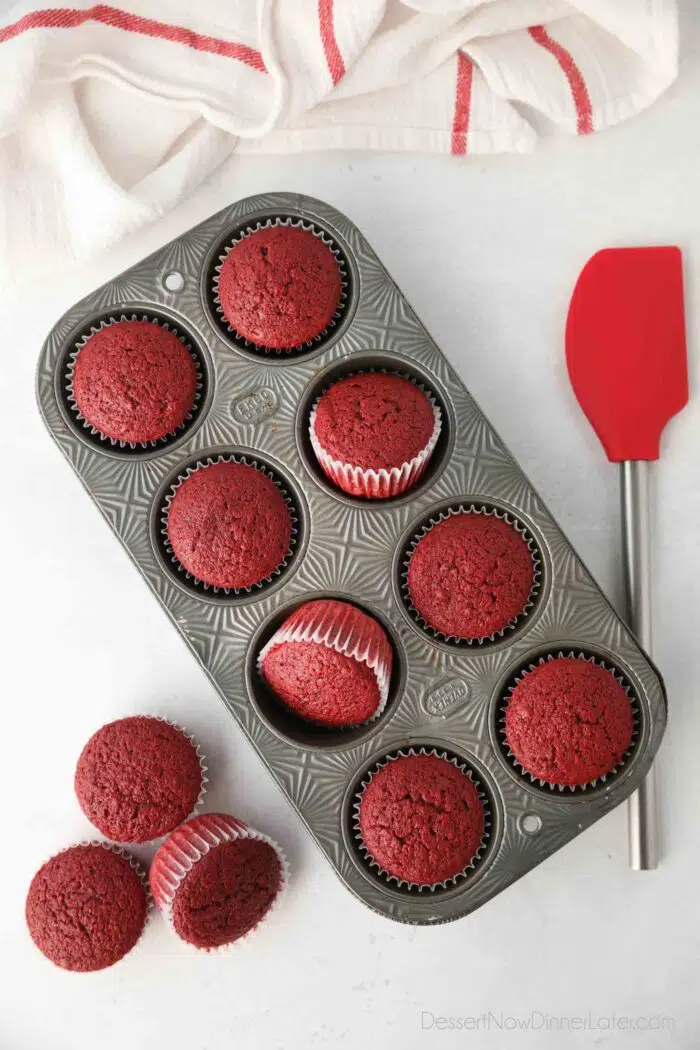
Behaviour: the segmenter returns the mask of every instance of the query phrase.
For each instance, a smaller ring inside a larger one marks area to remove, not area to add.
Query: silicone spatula
[[[660,457],[660,438],[666,423],[688,403],[688,387],[681,251],[675,246],[604,249],[593,256],[581,272],[571,300],[566,328],[566,355],[569,374],[576,397],[601,442],[610,462],[621,464],[621,496],[624,567],[628,623],[647,652],[651,650],[651,581],[650,558],[649,464]],[[653,769],[629,803],[629,865],[636,870],[651,870],[658,864],[658,833]]]

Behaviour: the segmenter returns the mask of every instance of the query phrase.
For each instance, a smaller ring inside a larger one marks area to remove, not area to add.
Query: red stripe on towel
[[[473,70],[472,62],[464,53],[458,52],[458,60],[455,101],[452,130],[451,152],[455,155],[462,155],[467,154],[469,123],[470,123]]]
[[[318,0],[318,10],[320,33],[326,60],[333,84],[336,85],[342,78],[346,72],[344,60],[339,49],[335,33],[333,8],[334,0]]]
[[[554,56],[561,68],[569,84],[577,115],[577,130],[579,134],[588,134],[594,131],[591,99],[583,76],[571,53],[564,47],[552,38],[544,27],[540,25],[531,27],[528,32],[534,41]]]
[[[66,29],[78,27],[88,22],[97,22],[118,29],[181,44],[196,50],[238,60],[260,72],[267,72],[260,52],[245,45],[210,36],[203,35],[181,26],[172,25],[135,15],[107,5],[98,4],[86,9],[57,8],[37,10],[30,12],[14,23],[0,29],[0,43],[14,38],[29,30],[56,28]]]

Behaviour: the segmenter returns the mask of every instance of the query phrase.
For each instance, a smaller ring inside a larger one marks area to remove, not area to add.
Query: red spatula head
[[[581,272],[570,304],[566,334],[566,352],[569,375],[578,401],[612,462],[658,459],[661,433],[669,419],[683,408],[688,399],[688,387],[681,251],[676,247],[644,247],[602,250],[592,257]]]

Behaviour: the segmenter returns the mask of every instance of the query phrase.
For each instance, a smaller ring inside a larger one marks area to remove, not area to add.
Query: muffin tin
[[[652,763],[666,724],[666,702],[660,676],[589,575],[538,496],[357,228],[333,207],[303,196],[278,193],[246,198],[215,215],[86,297],[57,322],[43,347],[38,370],[38,402],[52,436],[344,884],[369,907],[397,921],[422,924],[444,923],[469,913],[517,879],[634,792]],[[355,795],[371,769],[388,756],[409,749],[435,749],[469,768],[488,803],[490,833],[476,864],[457,884],[431,890],[395,884],[366,861],[353,829]],[[503,697],[517,674],[546,654],[579,653],[615,669],[631,693],[637,725],[634,744],[621,767],[587,790],[559,791],[532,781],[512,763],[500,737]],[[198,585],[173,566],[162,536],[162,513],[173,484],[194,465],[221,457],[243,457],[269,472],[283,486],[297,516],[294,550],[280,571],[262,586],[243,592],[218,592]],[[526,613],[499,635],[479,643],[463,643],[429,632],[407,602],[403,580],[407,551],[428,522],[466,505],[497,513],[517,524],[537,551],[538,584]],[[307,599],[333,596],[353,602],[378,619],[389,635],[395,658],[387,705],[379,718],[353,730],[327,730],[298,721],[268,693],[256,670],[257,654],[288,613]],[[108,319],[146,316],[174,328],[192,348],[201,372],[200,399],[185,428],[152,449],[114,446],[89,432],[72,408],[68,386],[71,357],[87,331]],[[441,409],[444,427],[428,467],[412,490],[389,501],[361,501],[336,490],[316,462],[308,434],[309,411],[322,390],[336,377],[365,369],[385,369],[409,376],[430,391]],[[222,328],[212,294],[212,276],[226,247],[246,230],[276,220],[306,224],[333,244],[343,262],[346,296],[336,323],[318,340],[292,353],[264,353]]]

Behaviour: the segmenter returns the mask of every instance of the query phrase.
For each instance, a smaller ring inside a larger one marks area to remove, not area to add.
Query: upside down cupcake
[[[305,603],[287,618],[264,647],[258,657],[258,668],[263,679],[281,704],[302,719],[324,727],[348,727],[362,724],[377,716],[385,706],[388,697],[393,657],[392,649],[385,631],[377,621],[353,605],[338,600],[322,599]]]
[[[278,485],[262,470],[245,462],[221,461],[198,467],[179,483],[169,503],[166,522],[167,539],[177,562],[195,579],[209,586],[224,589],[247,589],[268,580],[283,564],[290,555],[293,536],[293,520],[288,503]]]
[[[262,350],[283,351],[302,347],[324,334],[339,309],[342,293],[342,278],[337,256],[321,236],[299,225],[268,225],[246,234],[227,251],[215,282],[215,302],[231,331]]]
[[[197,396],[198,375],[194,359],[184,342],[174,331],[154,321],[133,319],[110,322],[90,335],[80,348],[72,366],[71,397],[80,418],[104,438],[132,446],[153,443],[175,433],[184,424],[194,407]]]
[[[423,886],[434,886],[453,880],[474,864],[485,841],[486,811],[476,785],[468,773],[442,754],[421,751],[391,756],[374,771],[361,790],[357,806],[356,831],[368,860],[388,876],[405,883]]]
[[[277,904],[287,882],[287,862],[279,847],[268,838],[229,815],[214,813],[195,817],[172,833],[156,852],[149,874],[150,887],[155,902],[173,930],[182,940],[199,949],[211,951],[237,942],[257,928]]]
[[[338,380],[323,393],[313,409],[310,421],[310,440],[316,456],[326,475],[345,492],[358,497],[383,499],[398,495],[412,487],[421,476],[431,457],[441,431],[441,413],[436,404],[421,387],[404,376],[383,372],[365,372]]]
[[[634,731],[634,717],[630,697],[621,681],[608,669],[582,656],[573,655],[546,658],[523,673],[512,688],[506,702],[503,732],[508,749],[517,765],[532,778],[556,787],[582,787],[608,775],[620,764],[632,743]]]
[[[410,603],[427,626],[448,638],[470,641],[484,640],[505,629],[523,613],[529,603],[535,584],[535,566],[531,549],[522,534],[506,520],[493,514],[471,509],[450,514],[429,527],[417,542],[409,559],[406,583]]]

